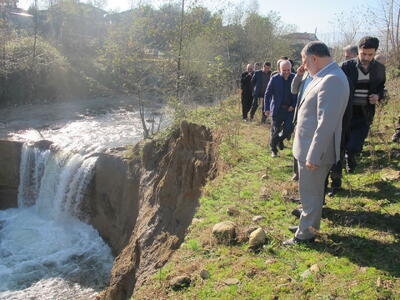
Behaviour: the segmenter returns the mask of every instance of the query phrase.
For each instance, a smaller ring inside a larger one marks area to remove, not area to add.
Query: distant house
[[[303,32],[305,33],[301,33],[295,32],[297,33],[292,33],[285,35],[285,38],[289,41],[290,45],[305,45],[310,42],[313,41],[317,41],[318,39],[315,33],[309,33]]]
[[[0,10],[15,9],[17,8],[18,0],[0,0]]]

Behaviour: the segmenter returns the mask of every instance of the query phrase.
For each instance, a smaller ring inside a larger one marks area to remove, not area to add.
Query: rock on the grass
[[[233,244],[236,240],[237,232],[237,228],[235,223],[231,221],[226,221],[214,225],[212,232],[213,235],[219,243],[228,245]]]
[[[209,271],[203,269],[200,273],[200,277],[204,280],[209,279],[210,277],[210,275]]]
[[[312,271],[311,273],[310,269],[305,270],[301,275],[301,278],[304,279],[305,279],[311,276],[312,275]]]
[[[233,207],[227,209],[227,214],[230,216],[236,216],[240,215],[240,211],[235,208],[231,208]]]
[[[191,283],[191,278],[188,276],[184,275],[182,276],[178,276],[171,279],[169,284],[171,288],[175,291],[184,289],[189,287]]]
[[[240,284],[240,280],[235,278],[230,278],[232,279],[227,279],[223,282],[227,285],[230,286],[234,285],[238,285]]]
[[[258,222],[265,219],[265,217],[263,216],[258,215],[260,216],[256,216],[252,218],[253,222]]]
[[[262,247],[266,242],[267,239],[265,231],[261,228],[258,228],[258,229],[254,231],[250,234],[249,241],[249,248],[254,249]]]
[[[310,271],[313,273],[317,273],[320,272],[320,266],[319,268],[318,264],[315,264],[310,267]]]

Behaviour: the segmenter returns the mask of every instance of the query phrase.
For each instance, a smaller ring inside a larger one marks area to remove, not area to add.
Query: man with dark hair
[[[313,78],[302,94],[296,109],[294,122],[296,126],[293,148],[293,155],[298,160],[299,178],[299,187],[300,199],[303,209],[300,218],[300,223],[293,238],[284,242],[284,245],[293,245],[298,243],[314,241],[315,233],[320,227],[325,185],[325,180],[332,165],[339,160],[342,125],[342,121],[349,97],[349,85],[346,76],[337,64],[332,59],[328,48],[323,42],[315,41],[307,44],[303,49],[301,54],[305,71]]]
[[[253,101],[250,113],[250,118],[252,121],[259,105],[258,102],[260,98],[263,99],[265,92],[266,89],[271,76],[271,63],[269,62],[265,62],[262,70],[257,70],[254,74],[251,81],[254,87],[253,97]],[[262,117],[261,122],[264,123],[266,122],[266,117],[264,113],[264,107],[262,110]]]
[[[292,127],[293,115],[296,104],[296,96],[291,93],[291,86],[294,75],[291,71],[291,63],[287,60],[285,60],[280,63],[280,73],[273,76],[270,81],[266,90],[264,98],[264,110],[265,114],[271,112],[272,123],[270,144],[272,153],[272,157],[276,157],[278,154],[278,145],[281,150],[284,148],[283,143],[284,139],[288,137],[292,132]]]
[[[358,56],[358,48],[357,46],[347,45],[347,46],[343,48],[344,54],[345,61],[346,60],[352,59]]]
[[[251,81],[253,74],[253,65],[249,64],[248,63],[246,70],[246,71],[241,74],[241,86],[242,92],[241,96],[242,110],[242,117],[244,121],[246,121],[248,116],[249,111],[250,111],[253,99],[253,87]]]
[[[379,40],[374,37],[366,36],[360,40],[358,48],[359,52],[358,57],[344,62],[341,66],[348,78],[350,86],[350,96],[349,100],[351,104],[349,115],[351,119],[343,122],[349,122],[349,127],[345,135],[345,147],[347,162],[347,171],[353,173],[356,166],[356,155],[361,153],[365,140],[368,135],[375,113],[375,105],[384,98],[384,93],[386,77],[385,72],[385,67],[374,59],[377,50],[379,46]]]

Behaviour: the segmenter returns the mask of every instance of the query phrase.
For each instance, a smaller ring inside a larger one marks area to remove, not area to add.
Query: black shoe
[[[298,218],[300,218],[301,215],[303,211],[302,209],[295,208],[297,209],[295,209],[290,213],[293,215]]]
[[[315,238],[313,238],[305,240],[299,239],[295,237],[293,238],[292,238],[283,242],[283,245],[286,246],[293,246],[299,244],[306,244],[313,243],[315,240]]]
[[[290,232],[295,233],[297,231],[298,227],[299,226],[290,226],[288,227],[289,231],[292,231]]]
[[[341,187],[332,187],[331,191],[330,192],[329,191],[327,195],[330,197],[334,197],[341,189]]]
[[[396,132],[393,134],[392,138],[392,142],[399,143],[400,141],[400,128],[396,128]]]
[[[356,160],[355,155],[351,154],[352,155],[347,155],[346,164],[346,171],[349,173],[354,173],[356,168],[357,164]]]
[[[299,204],[301,202],[299,198],[296,198],[293,197],[289,198],[289,201],[295,203]]]
[[[284,150],[285,148],[283,141],[281,140],[278,144],[278,146],[280,150]]]

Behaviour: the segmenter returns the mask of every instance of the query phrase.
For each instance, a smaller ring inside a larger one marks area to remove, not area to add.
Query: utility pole
[[[180,25],[179,47],[178,53],[177,68],[177,77],[176,92],[176,96],[179,101],[180,98],[180,90],[181,70],[181,62],[182,54],[183,34],[184,16],[185,0],[182,0],[181,16]]]
[[[34,12],[34,40],[33,49],[32,66],[33,71],[35,67],[36,50],[37,44],[38,22],[38,13],[37,0],[34,0],[34,8],[33,6]]]

